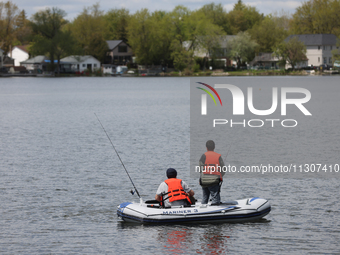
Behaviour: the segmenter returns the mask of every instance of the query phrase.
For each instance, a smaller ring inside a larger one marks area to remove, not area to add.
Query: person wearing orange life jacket
[[[200,184],[202,187],[203,193],[202,204],[207,204],[211,194],[212,204],[220,204],[220,187],[222,183],[225,172],[221,171],[224,166],[224,163],[221,154],[214,152],[215,144],[213,140],[208,140],[206,143],[207,152],[202,155],[199,162],[200,168]]]
[[[178,206],[185,205],[191,205],[190,197],[194,196],[194,191],[190,189],[188,185],[183,181],[181,179],[177,179],[177,172],[174,168],[169,168],[166,172],[168,179],[161,183],[156,193],[155,198],[157,201],[162,202],[164,207]]]

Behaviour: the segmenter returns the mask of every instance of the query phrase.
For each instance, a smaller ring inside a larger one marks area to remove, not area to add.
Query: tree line
[[[66,12],[56,7],[50,8],[37,12],[28,18],[25,11],[21,9],[10,1],[0,3],[0,47],[6,55],[12,46],[29,44],[30,55],[46,55],[51,59],[51,63],[68,55],[92,55],[104,63],[108,48],[106,40],[122,40],[128,43],[133,50],[138,64],[149,65],[160,65],[173,66],[180,70],[197,68],[197,64],[205,65],[204,60],[193,57],[193,51],[200,49],[204,49],[209,52],[218,52],[220,40],[226,35],[236,35],[228,44],[227,55],[238,62],[238,66],[250,61],[259,52],[275,52],[279,56],[289,58],[290,47],[300,47],[302,52],[306,50],[297,42],[284,42],[288,35],[297,34],[309,34],[330,33],[340,36],[340,0],[311,0],[304,2],[291,14],[283,12],[264,15],[257,8],[244,4],[242,0],[238,0],[229,12],[225,10],[221,4],[210,3],[197,10],[191,10],[181,5],[177,6],[171,11],[157,11],[151,12],[147,9],[142,9],[132,14],[125,8],[102,11],[98,3],[84,9],[73,21],[66,20]],[[334,53],[337,58],[340,54]]]

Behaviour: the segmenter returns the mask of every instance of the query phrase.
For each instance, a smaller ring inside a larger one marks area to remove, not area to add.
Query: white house
[[[17,46],[13,47],[13,48],[8,54],[8,56],[14,59],[14,65],[16,66],[20,66],[20,63],[29,59],[28,46],[29,45],[20,45],[22,46]]]
[[[47,64],[46,60],[48,60],[49,59],[45,56],[43,55],[39,55],[30,59],[28,59],[24,61],[20,62],[20,65],[26,67],[27,70],[32,71],[38,71],[36,70],[46,71],[46,68]]]
[[[101,64],[99,60],[90,55],[87,55],[83,56],[69,56],[64,58],[60,60],[61,64],[61,69],[66,71],[69,70],[82,72],[86,70],[89,70],[94,71],[101,68]]]
[[[333,65],[332,58],[332,50],[336,49],[336,41],[337,39],[335,35],[331,34],[306,34],[302,35],[291,35],[284,40],[289,41],[293,37],[297,37],[300,41],[304,43],[306,47],[306,57],[308,58],[307,65],[309,66],[313,65],[314,66],[319,66],[323,64],[329,65]]]

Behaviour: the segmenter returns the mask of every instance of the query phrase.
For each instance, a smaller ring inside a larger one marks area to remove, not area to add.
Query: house
[[[70,56],[63,58],[60,60],[61,68],[61,72],[82,72],[88,70],[94,71],[99,69],[101,68],[101,64],[99,60],[90,55],[87,55],[83,56]]]
[[[303,42],[306,47],[307,66],[319,66],[323,64],[326,65],[332,65],[332,50],[336,49],[336,41],[337,39],[335,35],[331,34],[305,34],[301,35],[292,35],[288,36],[285,40],[287,43],[291,38],[296,37],[302,42]]]
[[[105,62],[108,64],[121,65],[125,65],[132,62],[132,58],[133,54],[131,47],[126,43],[122,40],[108,40],[107,43],[109,50],[107,53]]]
[[[29,59],[28,45],[20,45],[22,46],[17,46],[13,47],[13,48],[8,54],[8,56],[14,59],[14,65],[16,66],[20,66],[20,62],[22,62],[28,59]]]
[[[227,46],[229,41],[235,37],[235,35],[228,35],[224,36],[220,36],[217,42],[217,47],[215,46],[208,48],[198,44],[194,51],[194,56],[203,58],[206,57],[210,60],[213,59],[216,61],[222,62],[221,63],[223,67],[233,65],[231,64],[236,64],[234,61],[230,60],[227,56],[228,48]],[[183,47],[187,49],[189,49],[191,43],[190,41],[186,41],[184,42],[183,43]],[[200,38],[198,38],[198,41],[200,41]]]
[[[42,55],[39,55],[37,56],[24,61],[20,62],[20,65],[26,67],[27,70],[30,71],[37,72],[42,71],[46,71],[47,69],[48,61],[49,61],[47,57]]]
[[[259,68],[268,69],[274,69],[278,68],[278,66],[279,58],[278,58],[272,53],[259,53],[249,64],[250,66],[254,66]]]

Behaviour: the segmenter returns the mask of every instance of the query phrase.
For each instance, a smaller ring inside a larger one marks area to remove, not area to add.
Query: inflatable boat
[[[202,204],[197,201],[195,205],[187,206],[175,206],[168,208],[162,208],[155,200],[143,202],[141,198],[139,203],[126,202],[119,205],[117,212],[118,217],[125,222],[143,223],[183,223],[200,222],[204,223],[211,222],[238,222],[255,221],[260,219],[267,215],[270,212],[271,208],[269,201],[265,199],[255,197],[246,199],[224,202],[218,205],[206,204]]]

